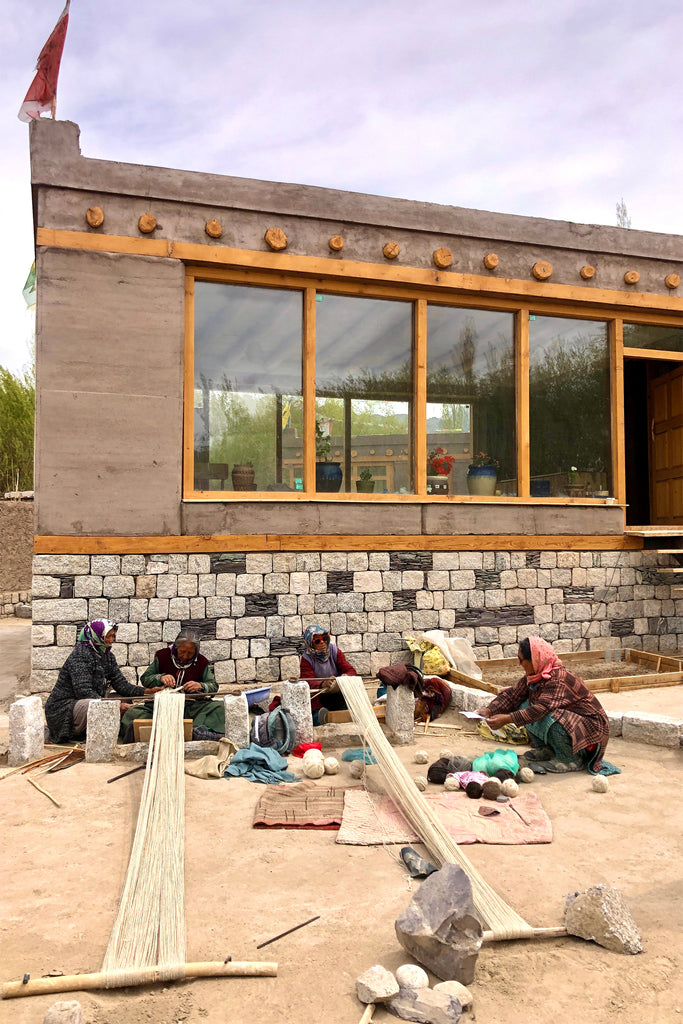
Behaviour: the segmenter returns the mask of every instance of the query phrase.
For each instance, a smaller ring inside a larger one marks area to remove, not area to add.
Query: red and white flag
[[[49,38],[40,53],[36,67],[36,73],[18,114],[20,120],[27,123],[45,113],[50,113],[54,116],[58,76],[68,23],[70,0],[68,0]]]

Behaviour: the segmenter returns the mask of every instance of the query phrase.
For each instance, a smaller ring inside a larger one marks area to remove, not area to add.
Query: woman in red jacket
[[[356,671],[336,645],[330,642],[329,632],[315,623],[304,631],[304,648],[300,663],[300,678],[308,681],[310,689],[322,691],[311,698],[314,725],[326,724],[329,710],[345,710],[347,706],[336,680],[337,675],[357,675]]]

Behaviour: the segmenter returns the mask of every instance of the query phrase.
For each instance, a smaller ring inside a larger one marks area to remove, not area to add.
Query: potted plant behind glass
[[[369,467],[364,467],[360,472],[357,480],[356,481],[356,488],[357,492],[370,493],[374,492],[375,482],[372,477],[372,473]]]
[[[500,465],[498,460],[481,450],[473,459],[468,469],[467,480],[469,494],[481,496],[495,494],[498,470]]]
[[[333,493],[340,491],[343,475],[340,462],[328,460],[331,452],[331,436],[323,431],[320,421],[316,419],[316,492]]]
[[[427,456],[427,493],[432,495],[449,494],[449,484],[448,477],[456,460],[453,456],[447,454],[445,449],[438,447],[429,452]]]

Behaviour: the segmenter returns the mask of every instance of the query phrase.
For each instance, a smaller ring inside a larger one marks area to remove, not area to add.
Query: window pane
[[[316,339],[317,490],[354,491],[362,468],[368,468],[375,482],[374,493],[413,493],[411,449],[412,423],[412,303],[318,294],[316,306]],[[319,467],[323,460],[328,462],[326,470]],[[338,468],[332,469],[329,463],[338,463]]]
[[[301,382],[302,374],[302,293],[197,281],[195,287],[195,488],[202,490],[294,490],[303,473]],[[253,479],[250,471],[233,475],[235,465],[252,465]]]
[[[605,496],[612,494],[608,327],[601,322],[530,315],[529,332],[530,360],[530,460],[532,496]]]
[[[429,305],[427,319],[428,342],[427,353],[427,452],[429,493],[468,494],[469,490],[467,477],[472,458],[483,453],[499,464],[494,491],[512,496],[517,493],[516,459],[514,339],[514,319],[512,314]],[[443,479],[437,479],[439,468]],[[452,459],[450,471],[444,475]]]
[[[633,348],[650,349],[677,352],[683,352],[683,328],[634,324],[625,323],[623,327],[623,343],[625,348]]]

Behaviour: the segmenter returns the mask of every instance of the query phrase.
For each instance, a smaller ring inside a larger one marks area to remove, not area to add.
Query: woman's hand
[[[165,687],[171,688],[175,687],[176,681],[174,677],[170,674],[166,674],[161,676],[161,682],[164,688]]]
[[[183,692],[188,693],[192,693],[203,692],[203,688],[201,683],[197,681],[189,681],[184,684],[182,688]]]
[[[120,701],[120,712],[121,716],[132,707],[132,704],[124,701]]]
[[[164,687],[159,686],[155,687],[149,687],[144,689],[144,695],[152,695],[162,690]]]
[[[511,723],[511,717],[507,714],[495,714],[487,719],[487,725],[492,730],[500,729],[504,726]]]
[[[489,713],[489,710],[487,706],[483,706],[483,707],[476,709],[475,713],[486,719]]]

